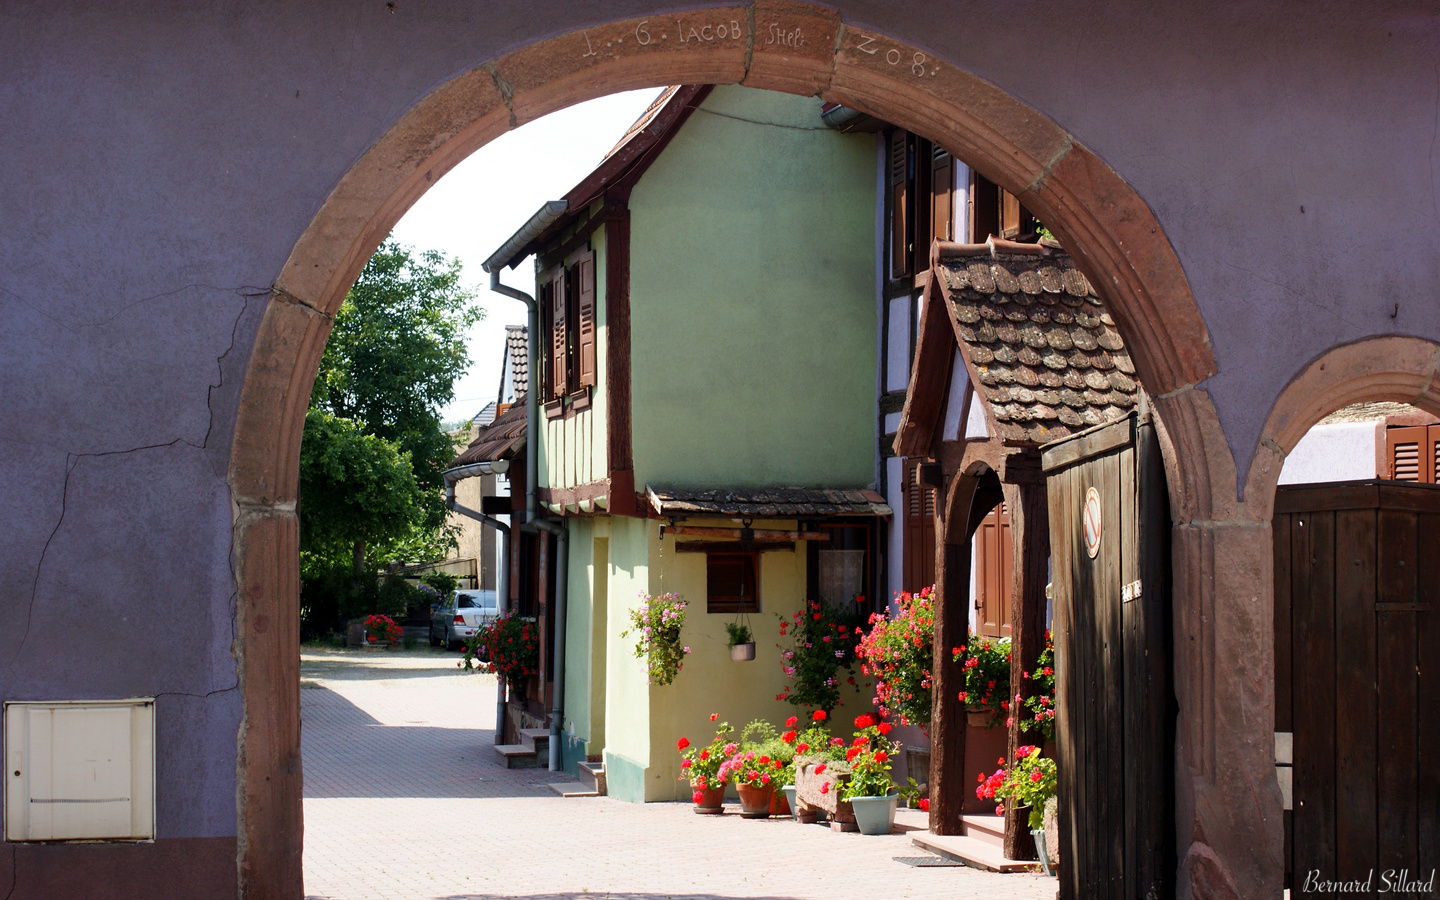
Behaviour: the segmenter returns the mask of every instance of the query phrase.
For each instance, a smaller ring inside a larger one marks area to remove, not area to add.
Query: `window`
[[[878,550],[876,525],[873,519],[825,522],[807,526],[806,530],[825,532],[829,540],[807,542],[807,596],[838,608],[850,608],[858,594],[865,596],[867,601],[863,608],[867,611],[874,608],[875,588],[875,561]]]
[[[928,270],[931,240],[954,240],[952,225],[953,165],[952,156],[941,147],[900,129],[895,129],[889,134],[887,159],[890,277],[896,278]]]
[[[542,367],[543,397],[552,401],[596,385],[596,300],[594,252],[589,250],[543,273],[539,278],[538,299],[544,320],[543,329],[548,336],[545,363]]]
[[[1385,455],[1379,476],[1385,479],[1435,484],[1440,482],[1440,423],[1399,426],[1389,426],[1385,428]]]
[[[982,242],[992,235],[1001,239],[1031,241],[1035,239],[1040,223],[1019,201],[1018,197],[977,174],[972,174],[969,195],[969,229],[972,242]]]
[[[752,552],[707,553],[707,613],[756,613],[760,612],[758,589],[759,554]]]

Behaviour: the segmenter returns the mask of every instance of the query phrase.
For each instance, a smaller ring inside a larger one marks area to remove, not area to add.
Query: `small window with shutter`
[[[752,552],[707,553],[707,613],[756,613],[760,611],[758,591],[759,554]]]
[[[935,582],[935,551],[936,537],[935,522],[937,490],[921,481],[921,459],[906,459],[904,466],[904,495],[902,589],[914,593]]]
[[[575,265],[577,288],[577,353],[578,387],[583,388],[597,385],[596,362],[596,305],[595,260],[593,251],[586,253]]]
[[[1440,453],[1436,450],[1440,442],[1440,423],[1386,427],[1385,432],[1385,464],[1379,476],[1391,480],[1436,484],[1440,482]]]

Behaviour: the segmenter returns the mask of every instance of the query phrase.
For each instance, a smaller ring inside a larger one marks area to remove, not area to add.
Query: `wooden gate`
[[[1152,421],[1135,414],[1046,447],[1043,459],[1048,491],[1057,677],[1057,721],[1061,846],[1060,897],[1081,899],[1170,897],[1173,893],[1174,857],[1173,778],[1175,705],[1171,685],[1171,637],[1168,553],[1169,517],[1161,457]]]
[[[1368,893],[1433,896],[1440,883],[1433,874],[1440,861],[1440,691],[1431,661],[1440,658],[1440,486],[1373,481],[1279,487],[1274,515],[1277,769],[1286,804],[1287,878],[1297,896],[1329,895],[1322,882],[1370,882]]]

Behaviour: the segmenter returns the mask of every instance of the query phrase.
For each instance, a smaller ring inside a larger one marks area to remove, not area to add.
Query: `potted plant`
[[[681,634],[685,619],[686,604],[678,593],[665,593],[657,596],[642,594],[642,604],[630,611],[631,627],[621,633],[621,637],[627,637],[634,631],[638,636],[633,655],[638,659],[646,660],[650,683],[654,685],[669,685],[683,666],[683,656],[690,653],[690,648],[681,644]]]
[[[1019,808],[1029,808],[1027,823],[1035,842],[1042,867],[1047,875],[1053,874],[1051,862],[1047,849],[1045,822],[1045,809],[1048,802],[1057,795],[1058,774],[1055,760],[1043,756],[1039,747],[1027,745],[1017,748],[1014,762],[1008,769],[1000,768],[977,787],[977,796],[1009,800]],[[1003,814],[1004,803],[997,805],[997,814]]]
[[[738,622],[726,623],[727,641],[732,661],[749,661],[755,659],[755,643],[749,626]]]
[[[1000,725],[1010,708],[1010,686],[1011,644],[1008,638],[990,638],[970,634],[966,644],[952,650],[952,659],[963,666],[964,685],[957,698],[966,705],[970,723],[978,727],[991,728]]]
[[[523,617],[515,613],[508,613],[483,626],[465,642],[459,667],[467,671],[490,672],[503,677],[514,691],[522,689],[525,679],[538,672],[539,654],[538,628],[533,617]]]
[[[933,585],[913,595],[903,591],[896,597],[896,610],[893,615],[874,613],[869,618],[869,628],[857,645],[856,654],[862,661],[861,674],[874,676],[874,703],[882,716],[897,716],[902,724],[928,728],[932,713],[932,646],[934,630]]]
[[[899,748],[897,743],[887,738],[891,726],[868,714],[856,717],[854,737],[846,751],[846,760],[849,765],[849,776],[842,790],[842,798],[849,801],[860,833],[868,835],[888,834],[892,829],[899,796],[891,776],[892,758]]]
[[[788,682],[777,698],[806,709],[831,711],[841,702],[841,678],[858,691],[852,668],[856,660],[855,646],[858,639],[857,630],[865,621],[860,611],[864,602],[864,595],[858,595],[852,608],[839,608],[831,604],[810,601],[788,618],[779,615],[779,636],[794,641],[788,646],[779,643],[781,669]]]
[[[725,781],[719,770],[726,760],[739,746],[729,740],[728,736],[733,729],[728,722],[720,721],[716,726],[716,731],[710,743],[704,746],[693,746],[687,738],[682,737],[677,740],[677,750],[681,752],[681,778],[688,781],[691,788],[695,814],[722,815]],[[710,713],[710,722],[718,721],[718,713]]]
[[[372,614],[364,620],[366,632],[367,648],[378,649],[393,645],[401,638],[403,631],[399,625],[389,616],[381,614]]]
[[[814,710],[810,717],[810,724],[802,731],[791,730],[784,733],[781,739],[795,744],[795,755],[792,766],[796,791],[792,807],[798,821],[814,822],[822,811],[828,816],[833,826],[843,830],[854,830],[854,819],[850,804],[841,797],[841,790],[849,774],[849,766],[845,759],[847,745],[845,739],[831,735],[826,724],[829,715],[823,710]]]
[[[1027,698],[1018,693],[1011,699],[1020,706],[1012,709],[1012,714],[1019,714],[1022,731],[1038,735],[1041,740],[1049,742],[1054,736],[1056,710],[1054,705],[1055,687],[1053,638],[1048,629],[1045,634],[1045,647],[1037,658],[1034,670],[1024,673],[1025,678],[1033,683],[1033,693]]]

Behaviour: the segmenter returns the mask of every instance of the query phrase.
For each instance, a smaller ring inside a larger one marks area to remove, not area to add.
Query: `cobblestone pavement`
[[[1056,881],[1036,875],[998,875],[965,868],[911,868],[892,858],[925,855],[904,833],[880,837],[843,834],[786,820],[747,821],[733,815],[706,818],[677,803],[628,804],[607,798],[560,798],[545,786],[569,778],[540,769],[505,770],[492,754],[495,684],[491,676],[463,675],[455,666],[458,655],[429,652],[310,651],[302,653],[302,695],[306,892],[314,899],[526,897],[531,898],[867,898],[1045,898],[1055,897]]]

